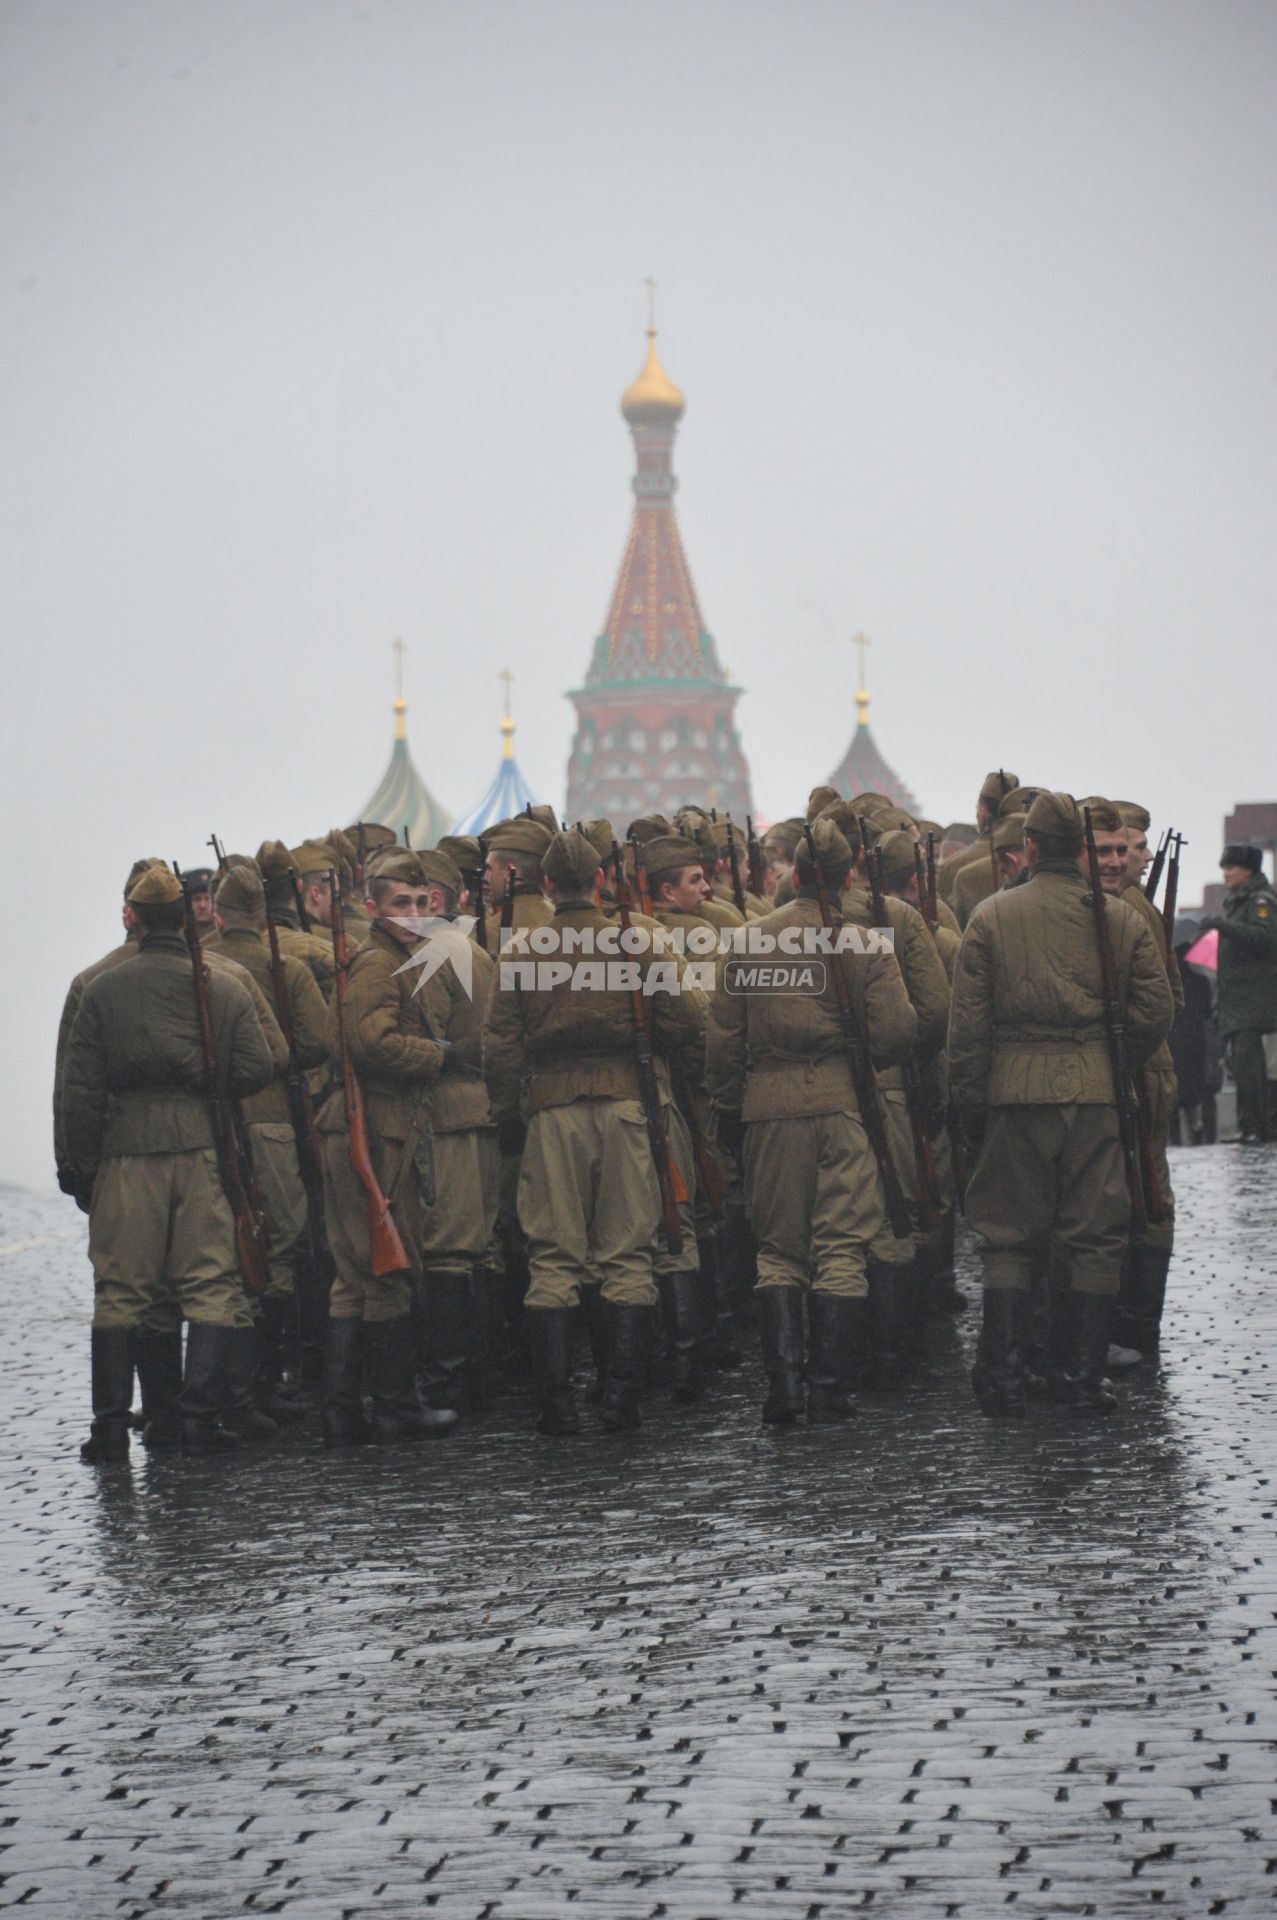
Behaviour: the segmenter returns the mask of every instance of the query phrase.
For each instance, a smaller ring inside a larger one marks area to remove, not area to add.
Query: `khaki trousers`
[[[565,1308],[577,1305],[581,1288],[597,1278],[604,1298],[619,1304],[649,1306],[656,1304],[651,1251],[660,1216],[659,1191],[641,1105],[637,1101],[586,1098],[537,1111],[530,1120],[518,1190],[519,1221],[527,1236],[531,1278],[525,1304],[530,1308]]]
[[[409,1269],[378,1277],[372,1274],[366,1191],[350,1161],[348,1137],[344,1131],[322,1135],[326,1216],[329,1244],[335,1268],[329,1303],[329,1318],[354,1318],[373,1322],[399,1319],[410,1312],[412,1280],[420,1275],[420,1250],[423,1227],[423,1209],[418,1179],[412,1164],[405,1169],[392,1200],[391,1212],[409,1259]],[[402,1142],[373,1147],[373,1162],[384,1192],[402,1157]]]
[[[843,1112],[748,1123],[745,1129],[745,1191],[757,1244],[758,1288],[789,1285],[847,1297],[867,1296],[866,1262],[883,1220],[880,1181],[860,1117]]]
[[[1034,1262],[1042,1270],[1048,1260],[1056,1260],[1074,1292],[1116,1296],[1130,1226],[1130,1209],[1115,1108],[1099,1105],[1011,1105],[991,1108],[985,1138],[969,1182],[966,1206],[968,1220],[979,1241],[986,1288],[1028,1289]]]
[[[878,1089],[887,1141],[914,1228],[913,1234],[897,1239],[888,1220],[884,1202],[880,1225],[870,1250],[870,1257],[875,1263],[898,1266],[909,1264],[922,1240],[916,1224],[917,1178],[912,1135],[903,1087],[889,1086]],[[876,1163],[870,1150],[876,1179],[880,1182]]]
[[[271,1274],[270,1295],[292,1298],[294,1290],[293,1259],[305,1236],[307,1221],[306,1193],[301,1178],[294,1131],[290,1122],[257,1122],[250,1125],[249,1132],[253,1163],[268,1228],[267,1255]]]
[[[663,1230],[659,1225],[653,1249],[653,1270],[656,1275],[663,1276],[698,1269],[695,1161],[690,1130],[681,1110],[671,1101],[664,1105],[670,1162],[680,1177],[689,1199],[676,1204],[683,1247],[678,1254],[672,1253],[667,1246]]]
[[[238,1269],[232,1213],[223,1186],[215,1150],[211,1147],[170,1154],[123,1155],[103,1160],[94,1186],[89,1219],[89,1254],[95,1277],[94,1327],[170,1331],[181,1316],[202,1324],[240,1327],[252,1324],[252,1315]]]
[[[496,1222],[501,1159],[494,1128],[471,1128],[433,1134],[436,1202],[425,1213],[420,1247],[423,1272],[469,1272],[487,1251]]]

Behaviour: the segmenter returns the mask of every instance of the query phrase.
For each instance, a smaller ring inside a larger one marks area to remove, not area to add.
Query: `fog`
[[[496,766],[501,668],[513,668],[518,757],[537,793],[561,804],[577,686],[603,618],[628,525],[630,448],[617,400],[642,363],[646,275],[657,277],[661,358],[689,402],[677,449],[680,525],[705,614],[743,698],[737,711],[761,812],[787,814],[839,760],[854,725],[855,631],[867,631],[876,741],[930,814],[966,818],[990,765],[1049,784],[1140,799],[1189,836],[1182,900],[1213,875],[1226,810],[1277,793],[1271,734],[1277,342],[1275,10],[1266,4],[696,3],[433,4],[431,0],[5,1],[0,7],[4,372],[5,865],[11,936],[2,1021],[6,1076],[0,1178],[51,1181],[48,1098],[56,1020],[69,977],[116,941],[123,875],[141,852],[194,861],[211,830],[240,848],[345,823],[375,788],[391,746],[392,638],[403,636],[412,750],[436,797],[455,813],[477,800]]]

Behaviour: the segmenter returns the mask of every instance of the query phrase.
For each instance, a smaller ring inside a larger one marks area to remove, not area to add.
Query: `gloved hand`
[[[717,1144],[724,1150],[739,1157],[743,1149],[744,1137],[744,1124],[739,1111],[724,1111],[717,1113],[716,1132]]]
[[[1199,932],[1204,933],[1212,930],[1219,931],[1224,927],[1224,916],[1212,914],[1201,917],[1198,922]]]
[[[516,1112],[502,1114],[497,1121],[498,1142],[501,1153],[509,1155],[516,1155],[522,1152],[527,1137],[527,1128],[521,1116]]]

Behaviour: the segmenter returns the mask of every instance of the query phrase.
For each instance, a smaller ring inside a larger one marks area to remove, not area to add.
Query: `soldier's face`
[[[375,908],[380,925],[397,943],[410,948],[416,945],[420,937],[423,924],[431,918],[430,891],[405,884],[398,884],[386,893]]]
[[[490,905],[503,896],[507,863],[499,854],[491,853],[487,856],[483,879],[483,893],[485,901]]]
[[[1133,827],[1129,832],[1127,863],[1127,875],[1128,883],[1134,883],[1140,880],[1152,857],[1148,844],[1147,833]]]
[[[1233,889],[1244,885],[1251,877],[1251,871],[1248,866],[1230,865],[1221,865],[1221,875],[1226,888]]]
[[[312,923],[327,926],[331,925],[331,914],[332,908],[331,895],[327,885],[311,884],[305,890],[305,904],[307,916]],[[366,909],[368,904],[365,900]]]
[[[214,922],[214,913],[211,893],[206,891],[192,893],[190,897],[193,916],[200,930],[212,929]]]
[[[696,913],[711,893],[711,887],[706,878],[702,867],[694,866],[681,870],[677,884],[667,882],[663,884],[662,893],[669,905],[682,912]]]
[[[1101,883],[1104,892],[1117,895],[1127,883],[1128,834],[1124,831],[1120,833],[1096,832],[1094,836]],[[1085,878],[1089,876],[1086,849],[1079,858],[1079,867]]]

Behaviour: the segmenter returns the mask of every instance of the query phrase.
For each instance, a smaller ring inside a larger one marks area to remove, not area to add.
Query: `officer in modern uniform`
[[[1083,818],[1073,795],[1042,792],[1029,809],[1024,836],[1032,880],[982,901],[971,916],[958,957],[949,1032],[949,1080],[975,1160],[966,1197],[967,1216],[979,1242],[984,1272],[983,1324],[972,1384],[982,1410],[993,1417],[1023,1417],[1026,1408],[1024,1359],[1032,1266],[1045,1254],[1059,1257],[1067,1279],[1070,1326],[1061,1336],[1052,1386],[1058,1397],[1100,1412],[1117,1404],[1104,1370],[1131,1216],[1105,1022],[1105,999],[1092,902],[1078,862],[1083,856]],[[1165,969],[1147,927],[1118,900],[1105,897],[1106,922],[1123,1017],[1129,1067],[1140,1067],[1170,1030],[1173,1007]]]
[[[1226,889],[1221,914],[1208,916],[1200,922],[1203,931],[1214,928],[1219,934],[1217,987],[1219,1028],[1230,1048],[1232,1073],[1236,1084],[1239,1137],[1242,1144],[1259,1144],[1272,1138],[1263,1036],[1277,1029],[1277,894],[1263,872],[1260,848],[1246,843],[1231,843],[1223,849],[1220,866]]]

